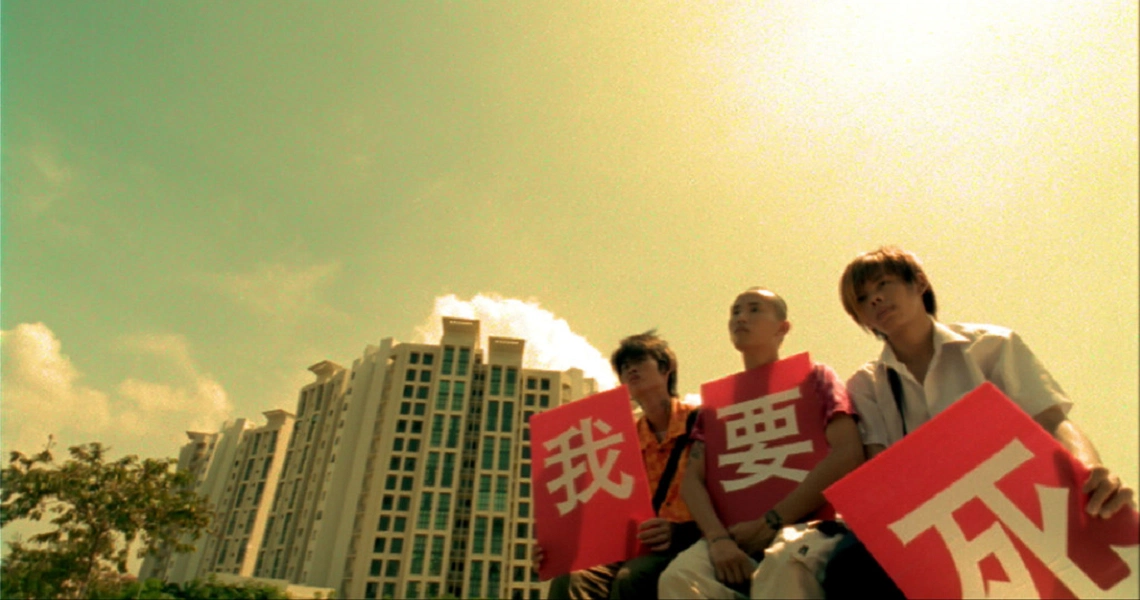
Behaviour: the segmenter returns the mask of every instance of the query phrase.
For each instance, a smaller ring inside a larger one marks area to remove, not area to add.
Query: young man
[[[809,544],[801,544],[792,552],[793,539],[818,536],[831,537],[802,525],[787,531],[778,556],[765,556],[765,551],[787,524],[799,523],[824,505],[823,490],[862,463],[863,453],[853,409],[842,384],[833,370],[817,363],[810,375],[827,422],[825,433],[830,449],[829,454],[811,470],[800,484],[759,519],[726,527],[714,510],[706,484],[703,424],[708,415],[702,412],[692,433],[691,461],[683,482],[681,492],[703,534],[703,539],[678,556],[661,577],[658,591],[662,598],[794,597],[823,596],[814,571],[826,548],[833,548],[839,538],[812,544],[814,554],[795,557],[800,548],[807,548]],[[745,371],[770,364],[779,359],[779,349],[790,328],[785,300],[773,292],[762,288],[753,288],[739,295],[732,304],[728,326],[731,342],[741,354]]]
[[[640,524],[638,538],[654,552],[625,562],[598,566],[555,578],[550,584],[549,597],[553,599],[620,598],[638,599],[656,598],[658,577],[672,558],[700,535],[685,503],[680,497],[679,488],[688,463],[688,416],[695,408],[679,402],[676,391],[677,358],[664,340],[651,331],[623,339],[611,358],[613,368],[643,413],[636,423],[643,462],[646,467],[650,489],[657,493],[676,445],[683,446],[655,518]],[[538,569],[543,559],[542,547],[535,545],[533,555],[534,569]]]
[[[1133,501],[1134,493],[1102,465],[1094,446],[1065,415],[1072,404],[1049,373],[1015,332],[989,325],[944,324],[936,320],[936,302],[933,289],[916,256],[895,247],[883,247],[856,257],[846,268],[840,284],[843,307],[858,324],[885,341],[880,358],[863,366],[848,381],[848,391],[861,417],[860,428],[868,458],[910,433],[986,380],[992,382],[1091,470],[1082,490],[1089,495],[1088,514],[1106,518]],[[896,389],[901,405],[896,404]]]

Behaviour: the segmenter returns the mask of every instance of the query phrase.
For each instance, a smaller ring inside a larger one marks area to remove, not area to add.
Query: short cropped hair
[[[669,346],[667,342],[659,337],[654,329],[643,333],[629,336],[621,340],[619,347],[611,356],[611,364],[615,372],[620,376],[623,367],[627,364],[641,361],[647,356],[652,357],[657,363],[659,372],[669,371],[667,385],[670,396],[676,397],[677,365],[676,355]]]
[[[907,284],[913,284],[920,275],[927,282],[927,288],[922,297],[926,312],[932,316],[936,317],[937,306],[935,294],[929,279],[926,275],[921,264],[915,255],[894,246],[884,246],[857,256],[846,268],[841,278],[840,285],[841,300],[846,311],[860,326],[866,328],[859,319],[856,300],[858,292],[867,282],[886,274],[896,275]]]
[[[787,320],[788,310],[787,303],[779,294],[768,288],[756,286],[748,289],[743,293],[755,292],[759,292],[762,297],[775,309],[775,313],[778,319],[782,321]]]

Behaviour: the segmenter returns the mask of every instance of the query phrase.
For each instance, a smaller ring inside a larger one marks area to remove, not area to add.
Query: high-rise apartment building
[[[391,338],[367,347],[349,370],[326,360],[311,367],[317,379],[300,390],[293,428],[283,428],[275,449],[279,471],[264,466],[267,477],[246,479],[258,469],[257,455],[239,452],[210,466],[229,471],[219,477],[256,498],[259,484],[266,493],[257,504],[236,487],[226,487],[217,493],[222,506],[232,507],[205,546],[205,570],[280,579],[307,585],[336,588],[342,597],[363,598],[436,596],[538,598],[544,587],[529,568],[533,531],[529,419],[534,413],[597,392],[597,384],[577,369],[558,371],[523,368],[525,340],[490,336],[486,353],[480,346],[479,321],[445,317],[440,344],[395,343]]]

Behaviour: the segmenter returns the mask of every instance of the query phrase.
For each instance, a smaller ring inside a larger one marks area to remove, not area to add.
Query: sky
[[[188,430],[212,430],[227,420],[295,406],[298,389],[315,378],[306,367],[326,359],[349,367],[369,343],[438,339],[443,314],[484,319],[483,334],[527,337],[529,366],[584,369],[606,387],[614,384],[605,359],[623,336],[654,328],[677,350],[681,394],[742,368],[727,336],[728,309],[738,291],[761,284],[784,295],[793,325],[782,354],[807,351],[846,377],[882,347],[845,315],[837,293],[841,270],[860,252],[895,243],[919,255],[937,293],[942,321],[998,324],[1017,330],[1076,403],[1070,416],[1091,438],[1108,466],[1135,487],[1138,468],[1138,185],[1138,5],[1136,1],[830,2],[536,2],[56,1],[6,0],[0,8],[0,330],[0,449],[36,452],[52,434],[58,447],[99,440],[121,453],[174,457]]]

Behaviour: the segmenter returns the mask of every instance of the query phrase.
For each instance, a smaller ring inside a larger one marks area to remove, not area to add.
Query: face
[[[739,295],[731,306],[728,326],[731,340],[737,350],[743,352],[747,350],[777,351],[790,326],[789,322],[779,317],[773,304],[761,291],[748,291]]]
[[[926,284],[921,278],[908,284],[895,274],[885,273],[867,281],[856,293],[856,305],[860,320],[865,326],[888,337],[926,314],[921,295],[926,291]]]
[[[631,395],[636,398],[648,392],[668,391],[668,372],[662,373],[655,358],[647,355],[640,360],[623,363],[619,376],[620,382],[628,387]]]

